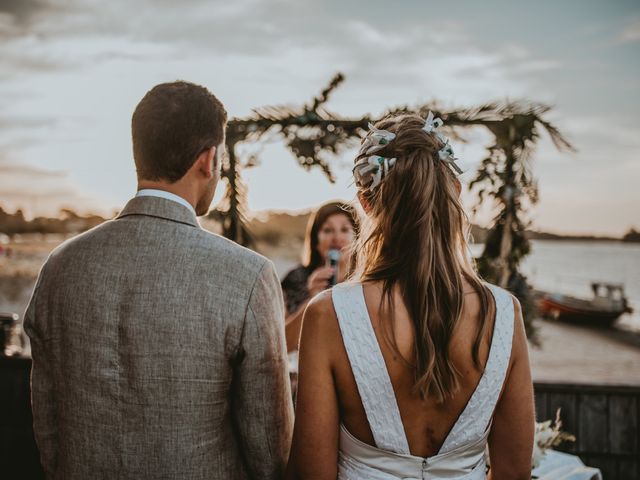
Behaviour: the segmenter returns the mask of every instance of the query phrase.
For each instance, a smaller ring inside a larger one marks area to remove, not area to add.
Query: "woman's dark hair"
[[[183,81],[176,81],[157,85],[148,92],[138,104],[133,114],[132,125],[133,152],[138,178],[146,180],[163,180],[173,183],[181,179],[191,167],[201,152],[206,149],[219,146],[223,141],[227,118],[227,113],[222,103],[204,87]]]
[[[343,202],[336,201],[327,203],[321,206],[315,213],[310,216],[307,226],[304,243],[303,264],[308,270],[312,271],[323,265],[325,260],[323,259],[317,249],[318,243],[318,234],[322,226],[329,217],[336,214],[341,214],[347,216],[355,231],[357,231],[357,224],[354,213],[353,208],[349,205]]]

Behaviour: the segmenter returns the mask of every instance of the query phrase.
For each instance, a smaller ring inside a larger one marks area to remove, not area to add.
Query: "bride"
[[[426,121],[413,114],[390,117],[377,123],[363,140],[353,171],[365,218],[354,247],[357,263],[353,279],[315,297],[305,311],[300,346],[299,382],[293,443],[287,474],[288,479],[485,479],[530,479],[534,428],[533,391],[523,322],[518,301],[504,290],[481,281],[469,262],[466,243],[467,219],[459,200],[460,184],[455,174],[460,172],[448,141],[437,131],[443,122],[430,114]],[[486,450],[492,467],[487,473]]]

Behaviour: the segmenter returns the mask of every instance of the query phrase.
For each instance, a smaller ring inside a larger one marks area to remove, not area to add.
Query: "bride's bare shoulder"
[[[305,315],[318,315],[334,313],[332,314],[335,316],[332,299],[332,295],[331,290],[326,290],[316,295],[316,296],[311,299],[307,306],[305,311]]]
[[[325,290],[314,297],[308,304],[304,312],[303,317],[300,350],[304,349],[305,345],[310,346],[314,349],[318,348],[331,350],[332,346],[336,344],[336,339],[341,338],[341,335],[332,299],[331,290]]]

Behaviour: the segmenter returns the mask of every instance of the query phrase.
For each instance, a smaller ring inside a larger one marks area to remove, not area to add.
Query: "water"
[[[533,286],[541,290],[573,295],[586,298],[592,298],[590,283],[594,281],[600,281],[623,284],[633,313],[622,315],[615,326],[640,333],[640,244],[616,242],[582,242],[533,240],[531,254],[522,261],[521,270]],[[472,253],[479,254],[482,250],[482,245],[472,245]]]
[[[521,269],[532,285],[538,289],[588,298],[592,296],[589,284],[593,281],[602,281],[624,284],[627,297],[634,313],[621,316],[616,325],[621,328],[633,330],[640,333],[640,244],[616,242],[580,242],[539,240],[532,242],[532,253],[524,259]],[[49,251],[61,240],[51,236],[48,242],[39,242],[43,245],[14,245],[14,255],[10,258],[0,258],[0,311],[14,311],[22,314],[29,298],[36,274]],[[278,272],[281,277],[297,262],[296,258],[276,253],[268,256],[275,262]],[[20,277],[12,277],[12,271],[30,272],[34,278]],[[483,244],[471,245],[472,254],[478,255],[482,252]]]

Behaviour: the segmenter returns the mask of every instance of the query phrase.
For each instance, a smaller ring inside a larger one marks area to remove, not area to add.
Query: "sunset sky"
[[[22,207],[28,215],[55,214],[60,207],[108,213],[120,208],[136,190],[130,138],[130,117],[138,101],[154,84],[183,78],[206,86],[224,102],[231,117],[243,117],[262,105],[306,103],[321,90],[338,70],[347,76],[326,107],[343,116],[377,115],[391,106],[437,100],[445,107],[469,106],[494,100],[524,98],[554,105],[549,117],[578,149],[574,154],[558,153],[545,138],[532,162],[539,184],[541,201],[531,213],[534,228],[556,232],[621,235],[632,226],[640,227],[640,5],[638,1],[545,0],[536,2],[486,1],[482,2],[269,0],[195,1],[0,0],[0,205],[9,212]],[[353,150],[335,159],[336,185],[329,184],[320,171],[307,172],[298,167],[291,153],[278,142],[243,146],[242,153],[258,152],[263,162],[243,175],[249,186],[249,206],[253,212],[266,209],[293,210],[312,207],[329,199],[354,197],[349,176]],[[467,144],[453,143],[469,181],[490,139],[483,131],[470,131]]]

